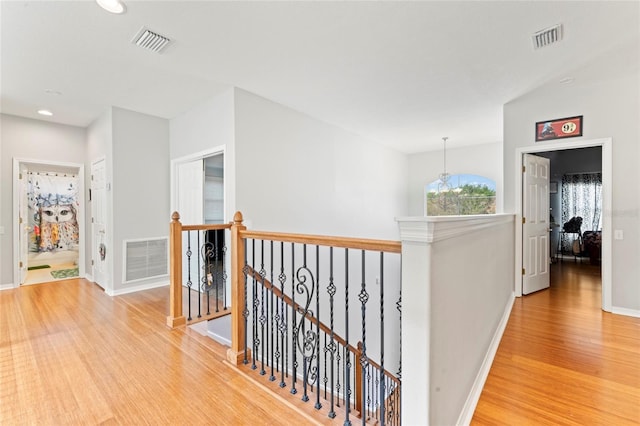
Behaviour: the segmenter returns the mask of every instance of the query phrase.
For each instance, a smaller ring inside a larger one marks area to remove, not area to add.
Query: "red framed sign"
[[[575,117],[570,117],[539,122],[537,122],[535,126],[536,135],[535,142],[541,141],[582,136],[583,128],[583,116],[573,116]]]

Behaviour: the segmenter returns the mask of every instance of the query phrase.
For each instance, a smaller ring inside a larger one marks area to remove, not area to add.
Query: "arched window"
[[[494,180],[479,175],[463,174],[458,174],[449,176],[448,183],[443,189],[442,183],[439,179],[432,182],[425,187],[425,211],[427,216],[460,215],[495,214],[496,210],[496,184]]]

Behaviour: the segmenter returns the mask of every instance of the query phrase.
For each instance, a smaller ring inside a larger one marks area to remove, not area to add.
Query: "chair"
[[[577,257],[582,251],[582,244],[583,246],[582,237],[581,227],[583,220],[583,218],[579,216],[574,216],[568,221],[563,224],[563,227],[560,233],[560,237],[558,243],[558,250],[560,253],[561,262],[564,254],[564,244],[563,244],[566,235],[574,235],[573,241],[577,240],[580,247],[577,254],[573,249],[574,259],[577,263]]]

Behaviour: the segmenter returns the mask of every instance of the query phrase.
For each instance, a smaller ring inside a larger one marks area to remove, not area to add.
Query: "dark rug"
[[[50,265],[41,265],[37,266],[34,266],[26,268],[30,271],[30,270],[34,270],[45,269],[50,268]]]

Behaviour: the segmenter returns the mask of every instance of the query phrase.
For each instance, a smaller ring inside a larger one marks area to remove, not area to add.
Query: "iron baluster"
[[[402,283],[400,283],[400,287],[399,298],[396,303],[396,307],[399,313],[399,317],[400,321],[399,322],[399,365],[397,373],[397,377],[401,380],[402,368]]]
[[[283,353],[281,363],[281,378],[280,387],[283,388],[286,386],[285,381],[285,358],[286,354],[285,347],[285,339],[286,341],[285,333],[287,325],[284,298],[284,285],[286,281],[286,276],[284,272],[284,243],[280,241],[280,259],[281,263],[279,279],[281,292],[280,303],[280,316],[281,314],[279,329],[281,346]]]
[[[340,373],[341,359],[341,355],[340,348],[336,346],[336,361],[337,371],[338,369],[336,376],[337,380],[336,389],[336,407],[340,407],[340,391],[341,387],[340,378],[341,377]],[[344,374],[344,370],[343,368],[343,372]],[[335,413],[334,411],[334,415],[335,417]]]
[[[226,266],[226,256],[227,252],[226,239],[225,237],[226,233],[222,232],[222,251],[221,262],[222,274],[221,276],[222,280],[221,284],[222,288],[223,304],[223,311],[228,309],[226,285],[227,279],[228,278]]]
[[[303,392],[302,401],[306,402],[309,400],[307,392],[308,376],[308,358],[306,355],[306,323],[305,321],[309,306],[309,293],[307,290],[306,293],[307,299],[305,303],[305,307],[302,309],[300,323],[296,327],[296,341],[301,352],[303,364]],[[306,275],[299,276],[301,269],[298,269],[296,276],[297,279],[296,290],[301,294],[305,293],[306,285],[305,287]],[[307,266],[307,245],[303,243],[303,264],[302,271],[308,271]],[[302,335],[303,341],[301,345],[300,341],[300,329],[302,326]]]
[[[247,354],[248,348],[248,318],[249,314],[248,305],[248,274],[249,268],[248,264],[247,243],[247,239],[243,239],[244,249],[244,257],[245,255],[243,272],[244,278],[244,307],[243,311],[244,325],[244,358],[243,362],[245,365],[248,364],[248,358]]]
[[[384,405],[385,397],[384,362],[384,287],[384,252],[380,252],[380,280],[379,284],[380,290],[380,365],[379,375],[380,375],[379,383],[380,381],[380,403],[379,401],[380,414],[379,418],[381,422],[381,426],[385,426],[385,403]]]
[[[270,333],[270,352],[269,350],[270,358],[271,374],[269,378],[270,381],[275,381],[274,366],[274,318],[273,313],[274,297],[273,288],[269,291],[270,301],[270,309],[269,313],[270,323],[269,329]],[[273,248],[273,239],[270,243],[270,281],[273,287],[274,280],[274,276],[273,275],[274,271]],[[276,323],[277,325],[277,318]],[[276,314],[277,317],[277,311]]]
[[[344,373],[345,371],[344,388],[345,410],[346,410],[344,426],[351,426],[350,415],[350,407],[351,387],[350,378],[351,358],[348,350],[349,344],[349,294],[348,290],[349,282],[349,254],[348,249],[345,249],[345,360]]]
[[[323,368],[324,373],[323,377],[324,391],[324,398],[326,401],[327,397],[327,386],[329,379],[327,375],[328,368],[327,367],[328,350],[327,339],[327,335],[325,332],[324,334],[323,358],[324,366],[324,370]]]
[[[362,277],[361,290],[358,296],[361,303],[362,329],[362,350],[359,362],[363,370],[365,369],[368,363],[366,352],[366,306],[369,296],[366,290],[365,267],[365,250],[361,250],[361,271]],[[370,396],[362,394],[362,409],[362,424],[366,425],[366,418],[365,413],[366,408],[365,401]],[[362,391],[366,394],[368,394],[366,387],[366,379],[365,374],[362,374],[361,383]]]
[[[252,275],[252,336],[253,340],[252,361],[252,369],[257,369],[256,361],[257,353],[257,349],[259,344],[257,332],[257,314],[258,310],[257,287],[257,280],[254,273]],[[255,239],[252,239],[252,260],[251,267],[255,272]]]
[[[320,269],[319,265],[320,263],[319,246],[316,246],[316,277],[315,281],[318,287],[315,292],[316,296],[316,313],[315,311],[316,322],[316,370],[315,374],[316,378],[316,401],[315,408],[319,410],[322,406],[320,402],[320,382],[319,378],[320,370],[320,347],[319,343],[320,329],[320,304],[319,299],[320,287]]]
[[[201,285],[202,281],[201,272],[201,261],[199,256],[198,255],[197,259],[198,287],[198,318],[201,318],[201,302],[202,298],[201,293]],[[200,233],[196,231],[197,237],[197,247],[199,248],[201,247],[200,242]]]
[[[330,405],[330,410],[328,414],[328,418],[335,418],[336,414],[334,408],[334,356],[336,349],[334,337],[334,296],[336,292],[336,287],[334,283],[333,270],[333,247],[329,247],[329,285],[327,289],[329,295],[330,313],[330,344],[328,349],[330,353],[331,364],[330,379],[331,398]],[[326,391],[325,393],[325,400],[326,398]],[[325,367],[325,373],[326,371],[326,365]]]
[[[261,367],[260,374],[265,376],[266,372],[264,367],[265,363],[265,345],[268,351],[268,342],[265,341],[265,326],[266,322],[265,309],[265,282],[266,272],[264,268],[264,240],[261,240],[261,268],[259,272],[261,280],[260,315],[259,319],[260,325],[260,334],[261,338],[260,342],[261,356]]]
[[[292,383],[291,394],[297,394],[296,384],[297,374],[297,369],[298,365],[296,353],[296,341],[295,343],[296,336],[295,327],[297,318],[295,306],[295,247],[294,243],[291,243],[291,278],[292,276],[291,284],[292,304],[291,309],[292,319],[291,323],[293,327],[292,330],[292,340],[291,345],[292,349],[291,353],[293,370],[292,368]]]

